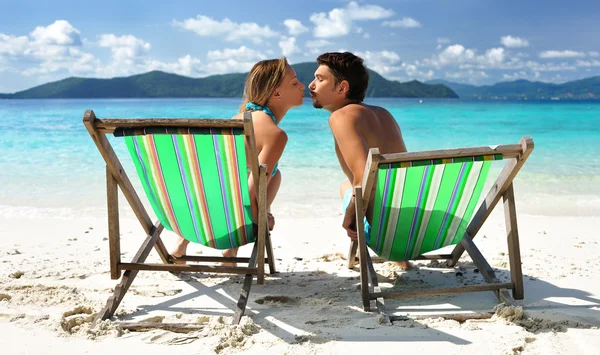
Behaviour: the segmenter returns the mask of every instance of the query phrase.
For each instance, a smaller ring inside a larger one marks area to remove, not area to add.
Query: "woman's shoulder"
[[[272,120],[270,116],[266,113],[262,111],[249,111],[254,122],[258,121],[257,120],[261,121],[265,119],[267,119],[272,122]],[[245,112],[241,112],[232,117],[232,119],[237,119],[242,120]]]

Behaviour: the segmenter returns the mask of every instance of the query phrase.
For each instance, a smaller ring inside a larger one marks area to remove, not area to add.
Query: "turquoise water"
[[[600,102],[480,102],[456,100],[426,100],[421,104],[415,99],[370,99],[367,103],[384,106],[398,119],[409,151],[418,150],[517,143],[522,136],[531,135],[535,142],[535,150],[516,180],[515,186],[519,199],[517,207],[520,212],[549,214],[600,215]],[[93,109],[98,117],[229,117],[236,113],[240,99],[116,99],[112,100],[0,100],[0,215],[61,216],[103,215],[105,207],[105,187],[104,162],[81,122],[85,109]],[[314,109],[308,100],[302,107],[292,109],[280,125],[288,133],[289,142],[280,163],[283,176],[282,187],[274,206],[274,212],[283,216],[335,216],[339,214],[338,185],[344,178],[338,167],[327,122],[328,112]],[[139,186],[122,141],[110,137],[134,185]]]

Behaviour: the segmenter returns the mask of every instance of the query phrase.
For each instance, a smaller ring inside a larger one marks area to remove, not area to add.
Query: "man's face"
[[[334,76],[326,65],[320,65],[317,69],[314,74],[315,79],[309,84],[310,96],[313,101],[313,106],[316,108],[324,108],[326,109],[333,104],[337,100],[339,95],[336,92],[336,88]]]

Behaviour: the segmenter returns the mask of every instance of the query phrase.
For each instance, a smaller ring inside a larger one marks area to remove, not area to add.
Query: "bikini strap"
[[[261,111],[265,113],[270,116],[275,124],[277,125],[277,121],[274,115],[270,109],[266,106],[262,106],[257,104],[253,102],[248,102],[245,107],[249,110],[256,111]]]

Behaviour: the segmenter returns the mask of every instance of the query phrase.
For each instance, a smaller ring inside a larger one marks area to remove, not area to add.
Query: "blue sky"
[[[293,63],[313,61],[321,52],[347,50],[361,55],[369,67],[389,79],[402,81],[440,79],[473,84],[483,84],[519,79],[560,82],[600,75],[600,0],[559,1],[555,0],[394,0],[348,1],[337,0],[295,1],[282,0],[162,1],[151,0],[55,1],[0,0],[0,92],[14,92],[47,82],[72,76],[109,78],[159,70],[195,77],[234,72],[246,72],[257,60],[285,56]]]

